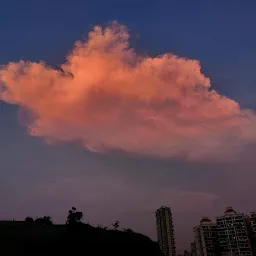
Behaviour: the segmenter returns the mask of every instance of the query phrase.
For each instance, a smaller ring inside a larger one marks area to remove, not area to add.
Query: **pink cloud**
[[[20,106],[23,111],[22,117],[27,127],[30,135],[44,138],[48,141],[81,142],[85,148],[91,151],[103,152],[114,149],[118,149],[130,153],[149,156],[183,158],[189,161],[226,161],[237,159],[251,143],[255,143],[256,139],[255,129],[256,125],[256,119],[254,113],[247,109],[241,109],[238,103],[222,95],[211,89],[210,80],[203,75],[198,61],[179,57],[172,54],[166,54],[154,58],[138,56],[129,46],[129,35],[125,27],[115,22],[110,26],[104,29],[97,26],[90,32],[86,41],[77,41],[73,50],[67,57],[60,70],[54,69],[42,62],[12,62],[2,68],[0,72],[0,100]]]

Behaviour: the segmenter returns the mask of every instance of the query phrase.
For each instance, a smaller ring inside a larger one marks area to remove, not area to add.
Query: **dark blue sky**
[[[28,215],[36,216],[46,214],[52,215],[55,221],[63,221],[69,207],[75,205],[84,211],[85,220],[94,223],[109,224],[117,218],[125,226],[129,226],[154,238],[155,234],[154,209],[162,204],[173,206],[178,246],[182,248],[188,244],[192,235],[192,226],[196,225],[202,215],[214,216],[221,213],[225,206],[232,205],[240,211],[255,210],[253,195],[255,191],[254,185],[250,180],[253,176],[253,167],[250,163],[237,165],[190,164],[168,160],[136,159],[113,155],[104,155],[89,153],[75,145],[49,146],[39,139],[26,136],[26,130],[19,125],[17,117],[17,108],[0,102],[0,201],[2,205],[0,212],[0,218],[22,218]],[[0,65],[12,61],[27,60],[36,61],[43,60],[54,67],[60,65],[76,40],[83,39],[94,25],[103,25],[115,20],[127,26],[131,32],[133,45],[139,53],[147,53],[153,56],[167,52],[171,52],[181,56],[200,60],[203,72],[210,77],[214,89],[236,100],[244,107],[256,108],[255,72],[256,44],[255,26],[256,22],[256,1],[220,0],[185,1],[171,0],[127,0],[62,1],[52,0],[36,1],[2,0],[0,10]]]

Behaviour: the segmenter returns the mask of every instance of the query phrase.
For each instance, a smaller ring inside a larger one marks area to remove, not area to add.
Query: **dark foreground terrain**
[[[12,222],[0,222],[0,255],[5,256],[24,255],[28,256],[55,255],[103,255],[120,256],[124,255],[134,256],[138,255],[157,256],[163,256],[158,247],[158,245],[147,237],[133,232],[129,230],[124,231],[112,230],[108,230],[101,228],[96,228],[89,225],[80,223],[75,225],[48,225],[42,224],[11,221]]]

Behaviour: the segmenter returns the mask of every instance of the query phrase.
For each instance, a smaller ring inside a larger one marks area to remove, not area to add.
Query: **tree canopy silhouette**
[[[112,225],[115,230],[117,230],[120,226],[120,222],[119,221],[115,221]]]
[[[51,225],[53,224],[50,216],[43,216],[45,217],[40,217],[35,220],[34,223],[42,225]]]
[[[83,217],[83,213],[79,211],[76,211],[78,210],[74,207],[72,207],[71,211],[70,209],[67,217],[66,225],[67,224],[71,225],[74,224],[81,223],[81,221]]]
[[[30,224],[34,223],[34,219],[31,217],[26,217],[25,220],[25,224]]]

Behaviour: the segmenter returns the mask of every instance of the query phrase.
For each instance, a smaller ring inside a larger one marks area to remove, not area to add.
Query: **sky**
[[[255,80],[256,37],[254,31],[256,5],[255,1],[221,0],[212,1],[138,0],[53,1],[10,0],[1,2],[0,15],[1,38],[0,43],[0,166],[0,219],[22,219],[29,216],[51,215],[56,223],[64,222],[70,207],[75,206],[84,213],[84,221],[96,225],[109,225],[118,219],[123,227],[128,227],[156,239],[155,209],[165,204],[172,208],[177,245],[179,249],[187,248],[192,239],[192,227],[198,224],[202,216],[214,217],[222,214],[227,206],[232,206],[239,212],[249,212],[255,210],[254,200],[255,188],[254,160],[256,140],[255,130],[256,124],[256,95]]]

